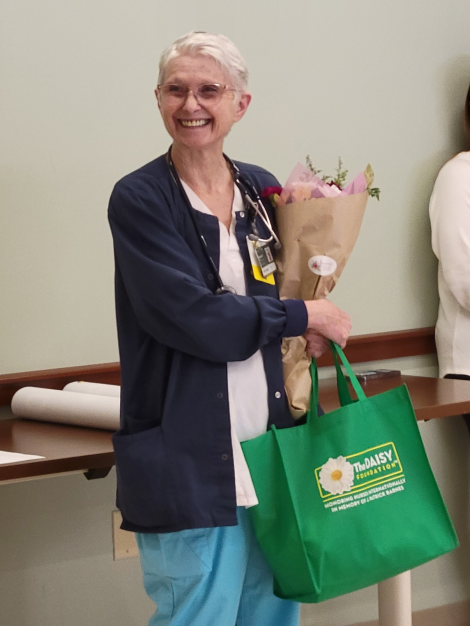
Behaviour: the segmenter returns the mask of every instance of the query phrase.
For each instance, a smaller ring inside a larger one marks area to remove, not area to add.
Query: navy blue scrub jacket
[[[198,238],[187,207],[162,156],[120,180],[114,188],[109,205],[109,218],[114,241],[116,308],[122,380],[121,428],[114,436],[118,486],[117,503],[122,513],[124,529],[140,532],[168,532],[191,528],[235,525],[237,521],[227,382],[227,362],[245,360],[261,348],[268,383],[269,423],[281,428],[294,426],[285,397],[280,348],[282,338],[304,334],[307,324],[306,306],[299,300],[279,301],[277,286],[254,280],[245,241],[252,228],[247,211],[237,213],[236,234],[246,270],[247,296],[214,295],[217,284]],[[219,226],[217,217],[194,211],[216,266],[219,261]],[[260,167],[237,163],[242,173],[259,191],[278,183],[273,176]],[[262,224],[257,225],[262,236],[267,234]]]

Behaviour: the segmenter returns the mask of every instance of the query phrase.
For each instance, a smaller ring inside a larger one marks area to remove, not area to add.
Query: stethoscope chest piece
[[[215,295],[221,295],[228,294],[237,295],[237,294],[236,290],[232,287],[228,285],[222,284],[222,286],[221,286],[214,291]]]

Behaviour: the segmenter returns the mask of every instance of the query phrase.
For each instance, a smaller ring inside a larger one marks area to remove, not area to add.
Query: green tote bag
[[[372,397],[366,397],[342,351],[336,344],[331,344],[336,365],[340,408],[322,416],[317,416],[318,378],[316,364],[312,363],[312,397],[305,424],[280,430],[272,426],[268,432],[242,445],[259,501],[258,505],[249,509],[259,543],[274,573],[274,593],[280,597],[305,602],[318,602],[366,587],[420,565],[458,547],[456,534],[427,459],[408,392],[404,385]],[[352,400],[345,377],[338,362],[339,355],[359,400]]]

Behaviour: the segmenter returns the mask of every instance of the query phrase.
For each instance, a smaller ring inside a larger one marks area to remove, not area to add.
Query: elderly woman
[[[273,423],[279,428],[294,426],[284,393],[280,347],[282,338],[306,334],[309,352],[318,356],[325,350],[327,337],[344,346],[350,329],[349,316],[327,301],[279,300],[274,274],[254,273],[248,249],[256,239],[275,240],[256,210],[258,195],[265,187],[278,184],[274,177],[260,167],[230,161],[223,153],[223,141],[235,122],[243,118],[252,97],[247,90],[247,70],[239,52],[230,40],[220,35],[194,32],[179,39],[162,54],[156,96],[161,116],[173,143],[167,153],[117,182],[110,201],[109,216],[115,245],[117,319],[122,376],[121,427],[114,437],[118,486],[117,502],[123,517],[123,529],[136,532],[147,594],[157,603],[157,611],[148,624],[180,626],[292,626],[299,623],[299,605],[276,598],[272,591],[272,576],[254,538],[246,509],[258,503],[239,442],[261,435]],[[272,251],[260,245],[266,259]]]

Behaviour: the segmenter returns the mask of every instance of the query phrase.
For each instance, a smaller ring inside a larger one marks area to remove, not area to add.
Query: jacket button
[[[275,394],[274,393],[276,399],[282,398],[281,397],[282,395],[280,391],[276,391]]]
[[[222,460],[226,461],[228,459],[228,455],[227,454],[223,454],[221,458],[222,458]]]
[[[217,398],[220,399],[224,398],[223,397],[223,393],[222,392],[218,392],[217,394]]]
[[[211,274],[208,274],[207,278],[210,280],[212,280],[214,278],[213,274],[209,273]]]

